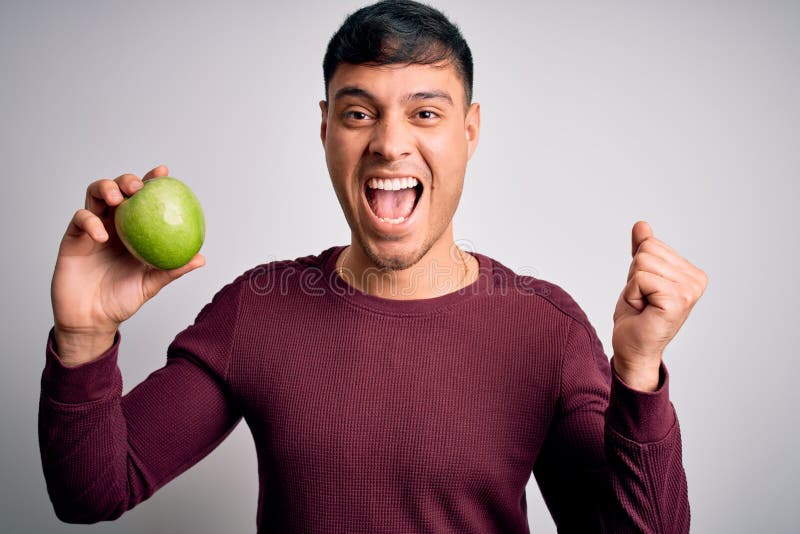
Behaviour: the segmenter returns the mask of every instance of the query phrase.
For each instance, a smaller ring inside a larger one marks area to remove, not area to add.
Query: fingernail
[[[137,180],[131,183],[130,188],[135,191],[136,191],[142,188],[143,187],[143,183],[142,182]]]

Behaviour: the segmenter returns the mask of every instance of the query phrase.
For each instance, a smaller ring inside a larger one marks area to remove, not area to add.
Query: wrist
[[[660,355],[648,358],[641,358],[629,359],[615,352],[612,360],[612,364],[615,371],[619,377],[629,388],[640,391],[647,392],[653,392],[658,389],[660,382],[660,377],[661,359]]]
[[[73,367],[94,361],[102,355],[114,344],[116,329],[109,331],[72,331],[55,325],[53,331],[56,352],[62,364],[66,367]]]

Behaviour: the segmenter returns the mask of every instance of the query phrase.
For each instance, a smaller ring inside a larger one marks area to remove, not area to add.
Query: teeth
[[[405,217],[400,217],[398,218],[380,218],[381,221],[386,223],[393,224],[399,224],[405,221]]]
[[[393,178],[383,179],[373,178],[368,181],[368,187],[372,189],[397,190],[416,187],[418,184],[418,180],[413,177],[404,177],[400,178]]]

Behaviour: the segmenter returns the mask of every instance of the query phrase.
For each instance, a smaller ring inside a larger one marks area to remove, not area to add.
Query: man
[[[543,281],[517,275],[485,255],[464,253],[454,245],[452,224],[468,161],[478,143],[481,107],[472,101],[472,59],[462,35],[440,12],[413,2],[381,2],[352,14],[330,41],[323,65],[327,97],[321,103],[321,138],[333,186],[352,232],[351,244],[313,256],[255,267],[221,290],[169,347],[167,364],[123,397],[117,359],[119,325],[166,284],[203,264],[200,254],[183,268],[161,272],[140,264],[122,249],[111,225],[113,208],[143,185],[133,174],[96,182],[87,189],[86,209],[76,212],[61,244],[52,284],[54,326],[48,345],[40,414],[40,444],[45,475],[57,515],[65,521],[86,522],[116,518],[208,454],[243,417],[253,433],[259,462],[258,532],[528,532],[524,489],[532,471],[561,532],[687,532],[689,511],[678,424],[668,397],[668,377],[660,357],[706,286],[706,275],[656,238],[646,222],[633,225],[631,269],[616,309],[611,366],[582,310],[560,289]],[[168,174],[164,166],[151,170],[144,179]]]

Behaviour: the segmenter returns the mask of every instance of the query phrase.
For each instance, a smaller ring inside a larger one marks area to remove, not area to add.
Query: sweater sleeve
[[[533,472],[560,532],[657,533],[685,533],[689,531],[689,503],[681,450],[681,437],[677,419],[668,394],[668,374],[662,363],[660,387],[652,394],[629,389],[612,370],[593,329],[573,319],[562,360],[561,390],[554,419]]]
[[[177,336],[168,349],[167,363],[122,397],[122,380],[117,360],[121,337],[117,334],[114,345],[98,359],[78,367],[66,368],[59,359],[52,332],[47,343],[45,367],[42,375],[38,425],[40,453],[48,492],[56,514],[63,522],[88,523],[114,519],[152,495],[155,491],[206,456],[233,430],[241,416],[225,383],[225,373],[235,332],[238,298],[235,288],[227,286],[199,314],[195,323]]]

